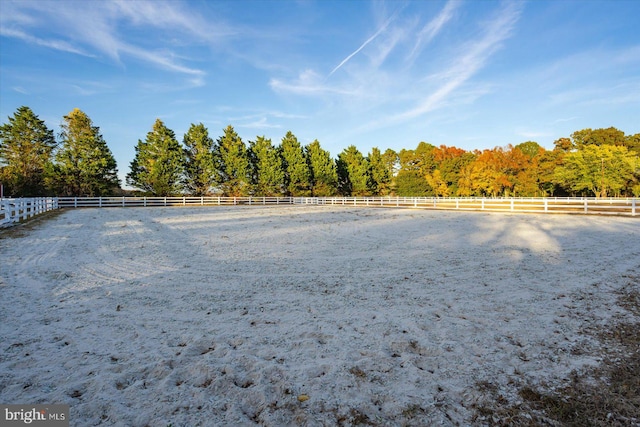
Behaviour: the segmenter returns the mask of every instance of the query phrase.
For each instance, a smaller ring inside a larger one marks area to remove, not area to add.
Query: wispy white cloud
[[[327,79],[334,74],[359,53],[377,39],[381,39],[381,35],[387,33],[388,36],[383,38],[378,45],[375,53],[371,55],[372,60],[372,64],[375,68],[380,65],[394,48],[405,36],[405,32],[400,26],[395,28],[390,28],[391,24],[397,19],[403,7],[401,6],[388,16],[386,10],[379,12],[384,16],[381,20],[383,21],[375,33],[362,43],[359,47],[346,57],[328,74]]]
[[[11,88],[16,92],[27,95],[29,92],[27,90],[20,86],[15,86]]]
[[[433,40],[442,29],[446,23],[450,21],[454,15],[454,13],[461,3],[460,0],[449,0],[445,5],[439,14],[425,25],[416,37],[414,46],[407,59],[411,62],[418,56],[421,50]]]
[[[280,79],[272,78],[269,83],[270,87],[277,92],[282,92],[308,96],[315,96],[331,94],[348,95],[353,95],[357,92],[353,90],[348,90],[329,85],[323,77],[313,70],[307,69],[300,73],[297,79],[289,83]]]
[[[413,108],[391,117],[390,121],[397,122],[415,118],[440,107],[452,93],[471,78],[485,65],[488,60],[501,46],[504,41],[511,35],[512,31],[522,12],[522,4],[513,2],[503,7],[498,14],[485,28],[483,36],[478,40],[467,44],[460,54],[452,58],[450,66],[438,74],[438,78],[442,81],[440,85]]]
[[[171,53],[163,53],[152,51],[135,46],[130,45],[122,42],[119,47],[120,51],[127,53],[141,60],[149,62],[157,65],[168,70],[190,75],[195,76],[204,76],[205,72],[199,69],[192,68],[179,64]],[[194,82],[199,82],[199,80],[194,80]]]
[[[326,78],[313,69],[304,70],[295,79],[271,78],[269,85],[275,92],[325,99],[331,107],[360,114],[365,113],[376,118],[362,124],[359,130],[370,130],[416,119],[434,110],[454,103],[470,104],[492,89],[490,84],[485,83],[467,88],[462,87],[485,66],[491,57],[511,35],[523,9],[522,2],[503,2],[491,15],[487,21],[482,21],[478,30],[465,42],[456,42],[444,56],[440,50],[437,62],[431,61],[426,68],[417,61],[420,51],[424,49],[454,17],[460,5],[459,0],[449,0],[437,16],[421,27],[417,27],[416,19],[395,13],[385,19],[376,32],[337,65]],[[382,64],[391,53],[401,58],[410,58],[404,68],[397,62]],[[347,64],[352,63],[347,72],[336,79],[328,79]]]
[[[172,72],[190,75],[192,85],[201,85],[205,74],[203,70],[189,66],[165,45],[159,46],[149,46],[147,40],[127,41],[120,33],[120,28],[124,25],[136,25],[146,27],[149,31],[160,30],[186,34],[201,40],[209,41],[219,36],[219,32],[207,31],[205,23],[199,16],[190,14],[180,8],[180,3],[157,1],[123,1],[117,0],[112,2],[24,2],[12,3],[12,9],[17,18],[4,16],[0,27],[1,35],[20,39],[24,42],[71,53],[96,58],[101,54],[121,64],[123,55]],[[64,39],[56,38],[53,34],[60,34]],[[29,19],[20,18],[28,15]]]
[[[572,121],[577,119],[580,117],[574,116],[573,117],[563,118],[559,118],[555,120],[551,123],[553,125],[566,122]]]
[[[622,81],[618,83],[597,85],[593,84],[588,85],[584,85],[578,88],[552,93],[549,98],[553,106],[570,105],[573,107],[586,107],[598,105],[635,105],[640,107],[640,79],[626,81]]]
[[[114,0],[113,5],[119,15],[137,25],[154,26],[160,28],[171,28],[195,35],[199,40],[215,41],[238,34],[238,29],[221,21],[213,22],[205,20],[200,14],[192,13],[181,6],[181,4],[173,1],[161,1],[157,0],[151,1]]]
[[[269,123],[267,117],[262,117],[257,120],[245,123],[241,123],[237,125],[238,128],[259,129],[278,129],[282,128],[282,125]]]
[[[0,27],[0,36],[2,36],[19,39],[27,43],[33,44],[48,48],[89,57],[96,57],[88,53],[83,50],[72,45],[72,44],[62,40],[54,39],[45,39],[33,36],[20,30]]]
[[[515,132],[515,133],[520,136],[531,139],[536,138],[548,137],[553,135],[554,134],[549,132],[535,131],[519,130]]]
[[[92,96],[96,94],[109,90],[108,86],[104,84],[93,82],[80,82],[80,84],[70,83],[69,85],[74,91],[80,95],[85,96]]]
[[[365,48],[366,46],[374,40],[384,31],[385,31],[390,22],[391,18],[388,19],[378,30],[355,50],[344,59],[329,73],[328,77],[330,77],[352,58]]]

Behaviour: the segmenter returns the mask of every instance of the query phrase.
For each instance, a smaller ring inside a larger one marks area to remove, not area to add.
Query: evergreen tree
[[[419,170],[411,169],[401,169],[396,177],[396,192],[399,196],[416,197],[433,196],[434,192],[424,175]]]
[[[184,177],[183,182],[186,191],[195,196],[203,196],[210,193],[215,183],[215,178],[216,172],[213,153],[214,143],[213,139],[209,137],[207,128],[201,123],[196,125],[192,124],[183,138],[185,156]]]
[[[369,171],[371,179],[371,190],[374,195],[387,195],[390,193],[391,189],[392,176],[389,170],[389,168],[381,152],[377,147],[373,147],[370,154],[368,155]]]
[[[8,117],[9,122],[0,126],[0,182],[4,187],[4,194],[19,197],[37,196],[46,194],[44,179],[44,172],[51,160],[52,151],[57,146],[52,129],[48,129],[44,122],[38,118],[29,107],[23,106],[18,108],[12,117]]]
[[[424,177],[432,173],[436,166],[434,155],[436,147],[425,142],[420,142],[415,150],[409,150],[403,149],[399,152],[398,156],[401,170],[418,170]]]
[[[50,184],[51,188],[55,189],[56,194],[74,196],[99,196],[113,194],[115,190],[120,189],[120,182],[117,176],[117,168],[116,161],[101,134],[99,127],[93,125],[92,120],[81,110],[75,107],[64,119],[60,136],[62,145],[55,156],[55,164],[51,169],[47,180]]]
[[[340,193],[346,196],[363,196],[371,194],[370,182],[369,165],[366,158],[362,154],[355,146],[351,145],[345,149],[339,154],[337,162],[337,169],[339,181],[339,189]]]
[[[145,141],[139,140],[135,150],[136,154],[130,166],[131,171],[127,176],[127,183],[155,196],[170,196],[180,192],[180,179],[183,173],[184,160],[182,148],[177,140],[173,131],[165,126],[161,119],[156,119],[151,131],[147,133]]]
[[[393,177],[397,174],[398,168],[398,164],[399,160],[398,153],[392,149],[388,148],[382,155],[384,162],[390,176]]]
[[[310,172],[303,148],[290,130],[282,140],[280,150],[284,165],[286,190],[288,195],[293,196],[306,196],[310,195],[311,189]]]
[[[284,191],[284,180],[285,176],[283,168],[282,160],[276,147],[273,146],[271,140],[262,136],[257,138],[256,141],[250,141],[249,156],[252,173],[252,178],[253,194],[260,196],[282,196]]]
[[[335,163],[331,157],[329,152],[321,148],[319,141],[315,140],[305,147],[306,156],[308,160],[311,178],[312,196],[332,196],[337,194],[338,178]]]
[[[247,150],[245,144],[235,131],[233,127],[230,125],[224,129],[224,135],[218,139],[214,149],[214,159],[216,163],[217,175],[217,183],[225,196],[245,196],[249,194],[251,185],[250,181],[251,173]]]

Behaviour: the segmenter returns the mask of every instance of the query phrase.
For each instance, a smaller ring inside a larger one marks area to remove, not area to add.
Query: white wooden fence
[[[182,197],[58,197],[58,205],[61,208],[106,207],[214,206],[231,205],[321,205],[369,207],[383,207],[486,211],[531,213],[561,213],[640,216],[640,198],[476,198],[389,197],[191,197]]]
[[[5,227],[50,210],[58,209],[58,199],[50,197],[39,197],[37,198],[24,198],[14,199],[4,198],[0,199],[0,227]]]
[[[185,196],[181,197],[58,197],[58,204],[60,208],[103,207],[159,207],[182,206],[211,206],[234,205],[289,205],[294,204],[294,198],[290,197],[222,197],[212,196],[198,197]]]
[[[481,198],[477,197],[465,198],[406,197],[317,197],[313,198],[297,198],[296,203],[310,204],[379,207],[415,208],[430,209],[457,210],[484,211],[530,213],[561,213],[635,216],[640,214],[640,198]]]

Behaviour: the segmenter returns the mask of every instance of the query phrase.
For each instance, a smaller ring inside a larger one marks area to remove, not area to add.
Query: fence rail
[[[38,198],[24,198],[14,199],[4,198],[0,199],[0,227],[6,227],[26,219],[45,212],[51,210],[58,208],[58,199],[51,197],[40,197]]]
[[[60,208],[103,207],[160,207],[183,206],[211,206],[234,205],[289,205],[294,204],[294,198],[290,197],[214,197],[210,196],[196,197],[185,196],[183,197],[58,197],[58,204]]]
[[[210,197],[183,197],[58,197],[58,207],[63,208],[106,207],[149,207],[194,206],[253,205],[326,205],[410,208],[509,212],[532,213],[565,213],[636,216],[640,214],[640,199],[635,198],[458,198],[408,197]]]
[[[640,213],[640,199],[636,198],[500,198],[480,198],[476,197],[466,198],[405,197],[315,197],[313,198],[297,198],[295,202],[304,204],[385,207],[435,209],[532,213],[564,213],[636,216]]]

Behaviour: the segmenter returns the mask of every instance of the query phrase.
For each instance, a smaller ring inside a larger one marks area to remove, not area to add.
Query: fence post
[[[9,223],[13,222],[12,217],[12,211],[10,207],[10,203],[9,201],[3,202],[5,201],[1,202],[4,206],[5,214],[5,219],[6,217]]]
[[[484,196],[481,200],[481,210],[484,210],[485,208],[485,201]]]
[[[631,215],[634,216],[636,215],[636,200],[634,197],[632,200],[632,208]]]
[[[544,198],[544,211],[545,213],[548,212],[548,199],[546,198]]]
[[[514,199],[512,198],[510,202],[510,209],[513,213],[514,209]]]
[[[588,213],[588,200],[586,197],[584,200],[584,213]]]

